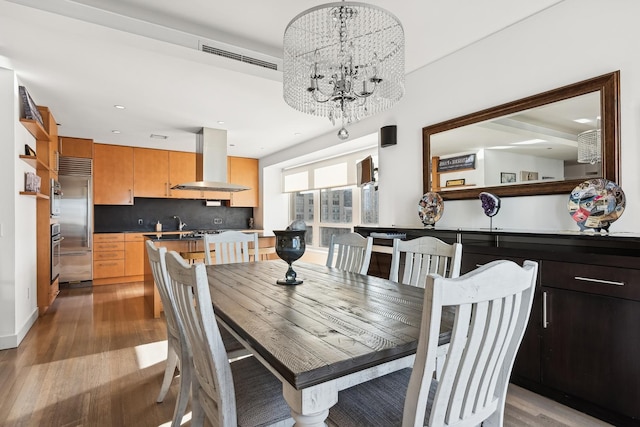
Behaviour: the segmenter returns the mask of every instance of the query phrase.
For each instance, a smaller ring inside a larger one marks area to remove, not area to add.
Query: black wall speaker
[[[384,127],[380,128],[379,139],[381,147],[385,147],[392,146],[397,144],[397,126],[395,125],[384,126]]]

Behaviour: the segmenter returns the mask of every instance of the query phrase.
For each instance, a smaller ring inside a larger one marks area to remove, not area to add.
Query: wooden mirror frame
[[[601,109],[602,161],[602,177],[620,184],[620,157],[619,70],[611,73],[552,90],[429,126],[423,128],[423,189],[425,193],[431,191],[431,176],[432,164],[430,152],[430,141],[432,135],[460,127],[489,120],[596,91],[600,91]],[[570,180],[502,186],[493,186],[442,191],[438,192],[444,200],[450,200],[478,198],[480,192],[488,192],[501,197],[557,194],[568,193],[585,179]]]

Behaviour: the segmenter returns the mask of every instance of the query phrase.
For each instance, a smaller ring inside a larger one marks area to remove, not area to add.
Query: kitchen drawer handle
[[[624,286],[624,282],[615,281],[611,281],[607,280],[590,278],[585,277],[575,276],[574,279],[577,280],[591,282],[605,284],[619,286]]]

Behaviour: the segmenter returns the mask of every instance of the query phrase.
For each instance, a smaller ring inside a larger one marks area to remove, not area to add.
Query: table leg
[[[290,407],[292,416],[295,422],[295,427],[323,427],[327,425],[325,421],[328,416],[329,408],[338,402],[338,389],[336,380],[299,390],[296,389],[287,383],[283,383],[283,395]]]

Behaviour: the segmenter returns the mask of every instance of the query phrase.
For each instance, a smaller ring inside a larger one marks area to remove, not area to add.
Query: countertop
[[[202,236],[187,236],[183,234],[187,233],[191,233],[191,231],[185,231],[181,232],[175,231],[173,232],[163,232],[159,233],[149,232],[142,234],[147,238],[153,241],[198,241],[202,240]],[[265,238],[274,237],[274,236],[266,233],[262,230],[234,230],[239,231],[246,233],[257,233],[259,238]],[[225,231],[230,231],[228,230],[222,230]]]

